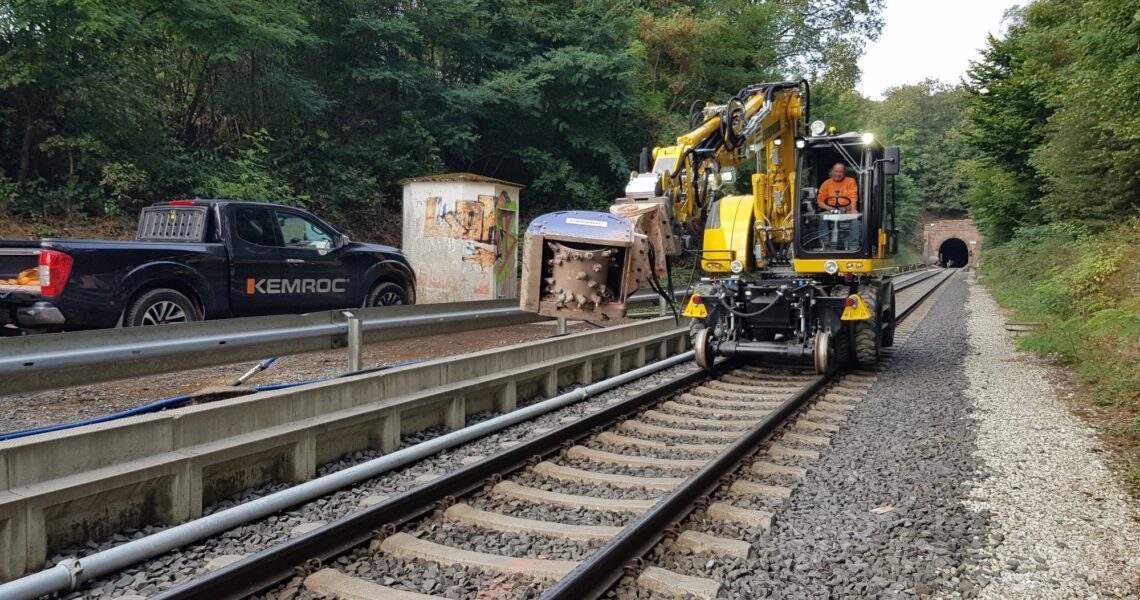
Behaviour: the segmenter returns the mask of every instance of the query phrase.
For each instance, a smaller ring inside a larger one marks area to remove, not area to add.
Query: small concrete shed
[[[519,193],[523,185],[465,172],[403,179],[399,182],[403,187],[403,249],[417,273],[417,303],[436,303],[509,298],[518,296],[518,231]]]

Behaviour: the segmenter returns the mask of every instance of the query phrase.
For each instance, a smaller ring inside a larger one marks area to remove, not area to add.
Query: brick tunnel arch
[[[956,237],[952,237],[945,240],[941,243],[938,250],[939,262],[943,267],[960,268],[967,266],[970,262],[970,254],[968,246],[966,242]]]
[[[968,219],[942,219],[926,222],[923,226],[923,255],[929,263],[945,264],[944,252],[951,253],[955,267],[976,267],[980,256],[983,240],[972,221]],[[962,254],[964,245],[965,260]]]

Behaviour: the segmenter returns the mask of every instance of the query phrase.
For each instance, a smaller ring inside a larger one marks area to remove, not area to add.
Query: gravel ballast
[[[693,371],[696,367],[689,362],[662,371],[467,444],[445,451],[414,464],[260,521],[240,527],[208,540],[173,551],[115,575],[89,582],[77,590],[59,596],[69,600],[76,598],[103,598],[128,594],[152,595],[188,581],[199,574],[209,561],[217,556],[249,554],[289,538],[294,527],[308,523],[333,520],[355,511],[365,499],[376,495],[400,493],[417,485],[416,478],[431,474],[441,474],[461,468],[465,457],[488,456],[502,450],[505,442],[518,442],[533,437],[535,430],[557,428],[569,417],[581,417],[645,390]],[[156,526],[146,528],[51,556],[49,566],[69,556],[79,556],[108,548],[159,530]],[[286,484],[273,484],[249,491],[207,509],[207,513],[251,500],[267,492],[286,488]],[[333,472],[371,458],[374,453],[361,452],[321,467],[321,473]],[[440,427],[435,429],[405,436],[401,445],[410,445],[444,433]],[[633,515],[590,513],[598,515],[597,524],[619,524]],[[530,518],[554,517],[558,510],[538,506]],[[415,586],[425,583],[416,579]]]
[[[971,576],[981,574],[993,580],[982,592],[982,598],[1068,598],[1121,597],[1140,598],[1140,514],[1100,456],[1094,431],[1071,413],[1050,381],[1050,368],[1030,354],[1017,352],[1004,334],[1005,319],[989,294],[981,287],[971,283],[967,302],[969,347],[964,366],[968,384],[966,392],[977,420],[976,459],[982,463],[984,476],[977,478],[964,505],[976,512],[992,514],[988,556],[970,566]]]
[[[961,502],[982,463],[974,454],[974,427],[963,368],[967,347],[964,306],[966,290],[960,275],[943,288],[919,328],[908,338],[842,427],[820,451],[820,459],[801,462],[810,471],[788,500],[769,509],[776,515],[771,530],[765,532],[709,521],[696,521],[688,525],[714,535],[744,539],[753,543],[754,555],[745,561],[711,560],[669,551],[653,561],[659,566],[686,574],[715,578],[723,584],[722,598],[812,598],[903,597],[941,592],[970,596],[976,594],[982,583],[966,576],[973,549],[981,551],[987,543],[988,515],[968,509]],[[718,494],[716,500],[749,507],[749,501]],[[879,507],[894,507],[881,514],[870,512]]]
[[[652,552],[647,562],[681,574],[715,579],[723,585],[719,598],[883,598],[936,596],[942,598],[1140,598],[1140,515],[1097,453],[1096,433],[1071,414],[1048,379],[1050,369],[1031,355],[1016,352],[1004,334],[1004,318],[988,294],[960,271],[903,328],[922,325],[903,339],[870,388],[860,399],[836,433],[798,432],[831,438],[827,446],[776,437],[775,444],[818,451],[819,459],[758,456],[758,460],[807,468],[804,479],[742,474],[741,479],[793,488],[791,499],[733,496],[722,485],[711,500],[775,514],[771,529],[712,521],[699,509],[682,527],[751,543],[754,552],[745,560],[693,555],[667,543]],[[252,552],[289,536],[294,526],[337,518],[354,510],[365,497],[407,490],[428,475],[454,471],[465,457],[484,456],[622,398],[694,368],[682,365],[295,509],[159,558],[66,596],[107,598],[126,593],[153,594],[194,577],[211,557]],[[400,589],[454,598],[534,597],[544,586],[467,568],[397,558],[360,548],[331,565],[345,572]],[[519,558],[582,559],[599,544],[566,542],[537,535],[508,534],[438,519],[438,515],[405,528],[418,537],[457,548]],[[462,500],[475,507],[529,519],[575,524],[628,525],[638,515],[540,505],[484,490]],[[522,471],[509,479],[538,489],[632,501],[660,496],[661,492],[558,480],[552,476]],[[553,463],[594,471],[643,477],[686,476],[687,472],[635,468],[571,459],[563,454],[546,458]],[[296,580],[266,596],[285,599],[313,597]],[[650,598],[627,578],[611,598]],[[326,473],[371,458],[370,453],[359,453],[323,467]],[[637,450],[628,453],[674,458],[712,458],[684,452]],[[430,430],[404,438],[408,445],[442,433]],[[264,491],[256,489],[218,507],[244,502]],[[619,449],[583,439],[582,445],[615,452]],[[624,430],[621,436],[654,438]],[[675,440],[708,445],[710,440]]]
[[[878,381],[816,460],[801,461],[810,474],[796,485],[791,499],[769,508],[775,515],[772,530],[764,531],[711,521],[698,514],[684,527],[751,542],[755,554],[746,560],[691,556],[676,549],[658,548],[650,563],[685,574],[716,579],[723,585],[719,598],[874,598],[919,597],[960,598],[1140,598],[1140,534],[1137,511],[1098,454],[1095,432],[1072,415],[1049,382],[1049,368],[1031,355],[1016,352],[1004,332],[1004,319],[987,292],[959,273],[935,298],[921,325],[897,351],[891,364],[880,372]],[[717,493],[713,500],[759,509],[758,502]],[[618,598],[641,597],[626,581]]]

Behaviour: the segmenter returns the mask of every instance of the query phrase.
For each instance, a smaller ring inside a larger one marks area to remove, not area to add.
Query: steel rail
[[[709,371],[698,371],[641,392],[633,397],[396,496],[266,550],[156,596],[160,600],[178,600],[198,598],[242,598],[267,590],[294,575],[297,566],[328,561],[368,542],[375,537],[392,532],[398,526],[449,505],[454,498],[476,490],[553,453],[565,446],[686,388],[735,365],[736,361],[722,361]],[[722,479],[828,382],[835,372],[816,378],[738,440],[637,521],[587,559],[542,597],[576,600],[599,597],[619,580],[632,557],[642,557],[663,536],[665,531],[693,511],[695,501],[713,491]],[[952,277],[951,273],[907,307],[897,319],[901,322],[936,289]]]
[[[742,461],[759,449],[759,445],[772,436],[788,419],[796,414],[836,373],[832,371],[817,378],[803,387],[724,451],[689,478],[606,544],[592,554],[541,596],[541,600],[591,600],[601,597],[624,576],[626,569],[650,551],[665,535],[668,530],[688,516],[706,497],[722,483],[723,478],[736,470]],[[898,315],[897,323],[903,321],[938,288],[952,277],[951,272]]]
[[[928,273],[921,273],[909,278],[904,281],[898,282],[895,287],[895,291],[898,292],[914,286],[943,272],[939,270],[932,270]]]
[[[896,324],[901,322],[911,314],[920,306],[924,303],[926,299],[930,296],[939,288],[955,276],[955,271],[950,271],[944,278],[937,282],[930,289],[925,291],[919,298],[915,300],[896,317]]]
[[[724,451],[689,478],[601,548],[593,553],[569,574],[541,596],[542,600],[579,600],[602,597],[624,574],[625,568],[656,546],[670,528],[688,516],[710,494],[721,484],[724,477],[734,471],[744,459],[759,450],[759,445],[769,438],[809,400],[833,378],[834,372],[818,376],[803,387],[766,417],[746,432]]]
[[[0,339],[0,379],[5,382],[3,394],[29,392],[200,368],[251,360],[345,347],[349,329],[344,309],[304,315],[281,315],[159,326],[87,331]],[[520,309],[515,299],[447,304],[403,306],[356,309],[351,311],[361,322],[365,343],[524,324],[548,319]],[[641,293],[630,297],[630,305],[650,305],[657,302],[657,294]]]
[[[294,569],[313,560],[326,561],[362,545],[374,537],[439,508],[445,508],[454,498],[474,491],[530,464],[537,458],[558,452],[567,443],[572,443],[637,412],[641,407],[651,405],[708,377],[711,371],[697,371],[641,392],[635,396],[453,472],[315,530],[282,543],[159,595],[154,599],[171,600],[206,598],[217,599],[242,598],[265,590],[294,575]],[[729,368],[730,361],[722,361],[711,372],[718,372]]]

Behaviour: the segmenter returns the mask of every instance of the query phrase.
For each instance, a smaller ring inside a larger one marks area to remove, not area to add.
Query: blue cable
[[[161,400],[123,411],[99,417],[81,421],[14,432],[0,434],[0,441],[13,439],[111,421],[127,417],[154,412],[168,408],[176,407],[186,403],[191,399],[191,395],[183,395]],[[329,377],[307,381],[259,386],[254,387],[253,390],[259,392],[279,390],[297,386],[328,381]],[[430,359],[422,359],[389,365],[378,370],[393,368],[423,362]],[[265,360],[262,364],[267,368],[276,358]]]

